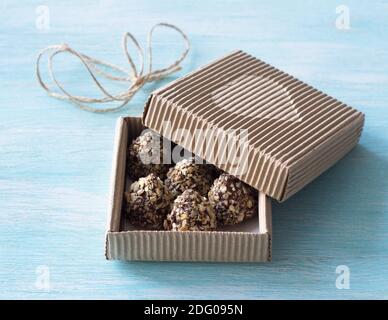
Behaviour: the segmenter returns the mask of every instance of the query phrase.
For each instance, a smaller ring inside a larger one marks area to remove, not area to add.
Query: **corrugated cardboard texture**
[[[358,142],[364,122],[364,115],[360,112],[277,69],[241,51],[237,51],[214,62],[154,92],[147,103],[143,121],[145,125],[229,173],[237,175],[240,179],[275,199],[283,201],[298,191],[341,158]],[[238,174],[232,171],[234,164],[217,163],[217,159],[225,149],[223,145],[212,144],[205,141],[194,141],[182,138],[178,129],[186,129],[192,133],[199,129],[211,131],[216,135],[236,139],[240,137],[230,134],[235,130],[246,130],[248,139],[246,156],[242,157],[245,172]],[[171,127],[167,131],[164,126],[167,121]]]
[[[224,262],[264,262],[270,260],[269,249],[269,237],[268,233],[262,234],[245,233],[235,232],[190,232],[156,231],[129,231],[125,232],[109,232],[107,235],[107,259],[130,260],[153,261],[201,261]]]
[[[108,229],[106,237],[106,243],[105,254],[107,259],[165,261],[197,261],[228,262],[263,262],[271,259],[271,201],[264,193],[259,193],[259,215],[256,219],[257,225],[252,232],[251,226],[255,224],[255,220],[250,220],[250,226],[245,228],[250,231],[244,231],[244,223],[238,226],[238,231],[188,232],[133,230],[128,231],[123,222],[126,218],[122,215],[123,201],[123,196],[125,188],[126,153],[128,142],[140,134],[143,128],[140,118],[128,117],[119,119],[117,124],[116,133],[113,170],[112,177],[111,204],[108,215]]]

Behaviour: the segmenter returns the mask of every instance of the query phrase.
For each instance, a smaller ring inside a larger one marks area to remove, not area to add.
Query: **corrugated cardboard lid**
[[[241,51],[236,51],[201,68],[183,77],[152,93],[146,105],[143,117],[143,124],[229,173],[237,176],[243,181],[279,201],[283,201],[302,188],[341,158],[357,143],[364,123],[364,115],[360,112],[281,71]],[[223,161],[230,142],[244,141],[238,152],[234,152],[233,161]]]

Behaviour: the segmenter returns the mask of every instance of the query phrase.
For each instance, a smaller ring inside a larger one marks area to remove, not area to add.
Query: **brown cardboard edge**
[[[323,172],[329,169],[336,163],[341,159],[347,155],[358,143],[358,137],[353,137],[347,141],[345,141],[347,145],[347,146],[342,148],[340,152],[328,153],[328,156],[325,156],[321,164],[318,165],[316,171],[315,175],[309,176],[308,181],[307,179],[305,183],[304,181],[304,185],[310,183],[316,178]],[[300,188],[299,186],[299,188],[295,188],[290,190],[287,198],[288,198],[294,195]]]
[[[122,173],[125,172],[126,154],[126,149],[128,137],[128,128],[124,117],[118,119],[116,129],[114,153],[111,182],[111,204],[110,209],[111,217],[109,227],[109,231],[119,231],[120,223],[120,217],[114,214],[114,212],[121,212],[122,202],[125,182],[125,178]]]
[[[120,242],[113,241],[114,237],[121,233],[125,238],[125,234],[137,234],[141,235],[139,239],[145,235],[162,233],[167,234],[174,234],[166,231],[146,231],[142,230],[130,231],[120,231],[121,209],[125,184],[125,175],[122,173],[125,172],[126,152],[128,140],[128,124],[125,118],[122,117],[117,120],[115,139],[115,143],[111,179],[111,189],[110,204],[108,214],[108,228],[105,239],[105,257],[109,260],[118,258],[113,256],[111,250],[119,251],[123,251],[121,257],[125,256],[125,245]],[[260,238],[262,242],[266,242],[266,257],[259,256],[254,259],[236,258],[207,258],[199,260],[176,259],[176,260],[167,259],[155,260],[153,261],[200,261],[223,262],[263,262],[271,260],[272,252],[271,240],[272,226],[272,210],[271,199],[263,193],[259,191],[259,233],[245,232],[227,232],[223,231],[207,232],[185,232],[185,237],[190,234],[199,235],[204,238],[207,233],[219,236],[224,236],[223,245],[227,245],[229,238],[241,236],[239,239],[243,241],[248,238]],[[144,259],[148,261],[154,259]]]
[[[361,136],[364,125],[365,119],[364,113],[360,112],[355,117],[350,123],[340,130],[328,140],[318,146],[312,150],[297,162],[291,167],[289,167],[289,174],[283,191],[282,196],[278,201],[283,202],[291,197],[298,191],[290,193],[289,187],[290,173],[300,166],[303,162],[311,160],[310,158],[314,157],[315,154],[319,154],[320,150],[326,149],[328,145],[332,145],[334,140],[338,139],[340,136],[340,139],[344,139],[343,136],[346,136],[349,132],[352,136],[354,128],[360,127],[360,133],[354,138],[357,139],[357,143],[349,150],[348,150],[338,159],[333,161],[328,167],[321,171],[319,173],[315,178],[311,180],[307,180],[299,190],[303,188],[331,167],[336,163],[344,156],[349,152],[350,152],[352,148],[356,146]]]
[[[120,117],[117,121],[116,124],[113,153],[111,179],[111,185],[109,203],[108,209],[107,232],[105,243],[105,256],[108,260],[108,233],[110,232],[119,231],[120,227],[120,216],[116,215],[121,211],[125,182],[125,177],[120,173],[125,172],[126,154],[126,149],[128,137],[128,128],[124,117]]]
[[[271,261],[272,257],[272,205],[271,201],[272,202],[271,198],[266,195],[262,192],[259,192],[259,223],[260,232],[262,233],[266,233],[268,236],[268,250],[267,261]]]
[[[271,254],[269,250],[270,237],[268,233],[226,232],[222,231],[187,232],[169,231],[157,231],[135,230],[137,231],[107,232],[107,259],[113,260],[136,261],[177,261],[181,262],[185,261],[198,262],[265,262],[269,261]]]
[[[142,116],[142,122],[143,126],[145,124],[145,120],[147,116],[149,109],[150,104],[152,99],[153,99],[154,95],[154,93],[151,93],[148,98],[145,104]]]

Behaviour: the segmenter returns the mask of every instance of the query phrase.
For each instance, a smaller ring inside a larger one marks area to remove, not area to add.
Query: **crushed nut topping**
[[[173,208],[170,214],[168,214],[166,219],[164,222],[164,227],[166,230],[179,231],[211,231],[216,229],[217,222],[214,211],[208,200],[195,190],[187,189],[179,196],[175,200],[173,204]]]
[[[164,153],[163,144],[164,139],[159,135],[151,131],[147,131],[133,140],[127,151],[127,162],[128,174],[132,179],[136,180],[149,174],[154,173],[164,179],[168,170],[172,166],[169,164],[164,164],[163,158]]]
[[[196,163],[195,156],[178,162],[173,168],[168,164],[163,164],[164,153],[168,151],[163,149],[163,138],[150,130],[135,139],[128,149],[127,170],[129,177],[135,180],[130,186],[129,191],[125,193],[126,205],[125,210],[130,223],[135,226],[146,229],[183,231],[192,230],[198,231],[215,230],[216,226],[220,226],[237,224],[257,214],[258,208],[257,200],[258,196],[257,191],[233,176],[225,173],[210,163]]]
[[[163,183],[161,179],[154,174],[149,174],[149,175],[131,184],[129,191],[125,193],[127,204],[126,210],[130,223],[136,226],[143,227],[149,229],[163,229],[163,222],[167,215],[170,211],[173,198],[170,192]]]
[[[218,224],[221,225],[230,225],[239,223],[246,219],[256,215],[258,210],[257,195],[257,191],[251,187],[237,179],[237,178],[229,174],[223,173],[214,182],[208,194],[209,201],[213,207],[216,215]]]
[[[201,164],[195,163],[195,158],[191,157],[193,158],[184,159],[177,163],[174,167],[169,170],[167,174],[167,178],[165,181],[166,185],[175,197],[181,194],[188,189],[192,189],[200,193],[201,195],[206,196],[210,188],[212,181],[212,176],[211,167],[206,164]]]

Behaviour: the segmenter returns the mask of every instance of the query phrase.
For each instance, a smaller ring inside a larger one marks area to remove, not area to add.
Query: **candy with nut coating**
[[[209,201],[213,207],[216,214],[217,220],[219,226],[226,225],[231,225],[239,223],[246,219],[256,215],[258,210],[257,195],[257,191],[233,176],[225,173],[223,173],[214,182],[208,194]]]
[[[144,177],[151,173],[155,174],[163,179],[165,178],[167,172],[171,166],[170,164],[164,163],[164,160],[169,159],[169,157],[164,158],[164,152],[167,152],[163,146],[164,139],[154,132],[150,130],[148,130],[133,140],[127,151],[127,171],[129,176],[134,180],[136,180],[141,177]],[[168,140],[167,143],[171,143]]]
[[[171,213],[168,214],[164,224],[165,230],[180,231],[212,231],[216,229],[217,223],[214,211],[208,200],[196,191],[191,189],[186,190],[175,199]]]
[[[212,175],[209,169],[209,165],[200,163],[196,163],[196,158],[193,157],[188,159],[184,159],[178,162],[174,167],[169,170],[167,174],[167,178],[165,181],[166,185],[175,197],[181,194],[188,189],[192,189],[198,192],[203,196],[206,196],[209,190],[212,183]]]
[[[154,174],[149,175],[141,178],[137,181],[131,184],[129,191],[125,193],[127,203],[126,210],[129,221],[132,225],[143,228],[156,230],[163,229],[163,222],[167,215],[170,211],[173,198],[169,190],[166,188],[161,179]]]

